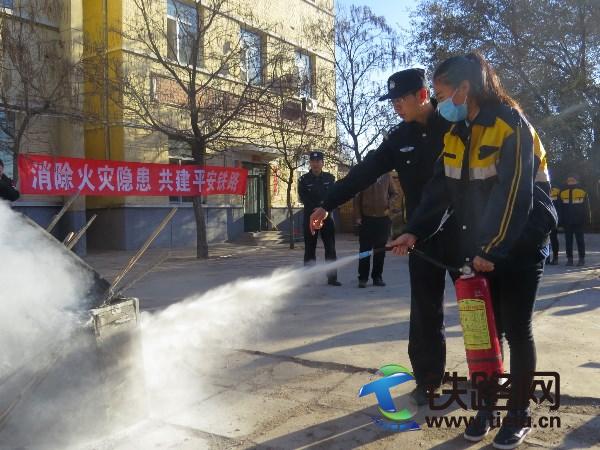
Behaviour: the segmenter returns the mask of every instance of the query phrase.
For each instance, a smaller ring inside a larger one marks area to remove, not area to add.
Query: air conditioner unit
[[[306,97],[307,98],[303,98],[303,102],[304,110],[307,112],[312,113],[316,113],[318,108],[318,104],[317,100],[312,98]]]

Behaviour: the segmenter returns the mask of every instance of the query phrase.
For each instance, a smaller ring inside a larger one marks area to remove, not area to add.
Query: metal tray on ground
[[[100,381],[106,400],[106,408],[107,420],[112,423],[118,422],[123,425],[131,425],[144,417],[146,409],[142,345],[140,327],[139,300],[135,298],[118,298],[112,300],[110,304],[90,310],[96,342],[98,365],[100,372]]]

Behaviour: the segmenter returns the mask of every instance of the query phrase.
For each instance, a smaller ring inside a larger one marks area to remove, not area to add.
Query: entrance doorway
[[[266,230],[268,229],[267,216],[268,190],[267,192],[267,165],[261,164],[243,163],[243,167],[248,170],[248,178],[246,195],[244,201],[244,231],[251,232]]]

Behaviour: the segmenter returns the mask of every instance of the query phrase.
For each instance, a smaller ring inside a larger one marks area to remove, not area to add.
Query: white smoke
[[[150,405],[154,412],[162,415],[173,410],[181,410],[183,405],[192,403],[203,396],[202,377],[215,375],[215,368],[222,365],[223,354],[232,349],[246,347],[259,338],[288,294],[295,289],[304,278],[301,271],[282,270],[265,277],[239,280],[182,301],[157,314],[144,313],[142,323],[142,329],[146,386],[152,400]],[[159,405],[158,412],[153,406]]]
[[[77,319],[73,314],[83,302],[82,293],[86,293],[91,278],[70,260],[65,258],[57,248],[49,245],[48,240],[31,227],[23,227],[17,219],[17,214],[11,210],[6,202],[0,200],[0,381],[27,363],[33,369],[41,361],[38,355],[46,350],[52,342],[58,342],[69,335]]]
[[[57,247],[52,245],[32,227],[20,227],[17,214],[0,201],[0,286],[1,298],[0,327],[0,417],[16,392],[10,385],[16,381],[19,389],[38,373],[43,374],[25,394],[7,423],[0,420],[0,448],[108,448],[123,435],[123,427],[151,417],[166,418],[205,397],[206,380],[217,375],[217,369],[223,366],[223,356],[233,349],[251,347],[266,329],[288,294],[319,272],[333,269],[331,264],[310,269],[278,270],[269,276],[238,280],[181,301],[158,313],[142,313],[141,345],[127,346],[128,354],[116,353],[118,361],[126,370],[103,367],[107,353],[97,349],[91,329],[81,321],[82,314],[86,317],[87,302],[80,296],[88,290],[91,278]],[[352,255],[333,264],[338,267],[355,259]],[[3,378],[22,369],[11,381],[3,383]],[[128,392],[135,392],[135,398],[127,399]]]

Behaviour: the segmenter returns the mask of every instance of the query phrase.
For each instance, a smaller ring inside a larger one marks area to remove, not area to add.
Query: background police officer
[[[311,217],[311,222],[317,228],[328,213],[376,181],[380,175],[396,169],[405,196],[406,212],[408,219],[419,203],[424,186],[432,176],[434,163],[437,159],[443,146],[443,137],[450,124],[435,111],[435,103],[430,100],[423,69],[409,69],[393,74],[388,80],[388,93],[379,100],[391,100],[395,111],[404,121],[390,130],[379,148],[350,170],[349,174],[331,189],[322,207],[316,210]],[[409,355],[417,385],[413,397],[418,404],[426,404],[428,400],[427,391],[435,389],[440,385],[444,375],[446,351],[443,318],[443,304],[445,284],[445,271],[411,254],[409,258],[409,268],[411,284],[411,305],[409,347]],[[434,258],[447,261],[446,252],[450,253],[445,238],[452,219],[444,227],[444,231],[435,235],[421,244],[420,248]]]
[[[16,201],[20,196],[19,191],[15,188],[11,179],[4,174],[4,164],[2,160],[0,160],[0,198],[5,200],[12,201]]]
[[[578,265],[582,267],[585,263],[585,255],[584,226],[591,218],[591,214],[587,192],[580,186],[576,176],[569,176],[566,183],[567,187],[560,192],[561,208],[561,218],[565,233],[567,261],[567,266],[573,266],[573,235],[575,235],[579,258]]]
[[[315,264],[316,258],[316,246],[319,232],[325,249],[325,260],[330,261],[336,260],[335,239],[335,227],[333,219],[329,217],[324,221],[323,226],[318,233],[312,233],[310,229],[310,215],[316,208],[321,207],[326,196],[329,190],[335,183],[335,178],[331,173],[322,171],[324,165],[322,152],[315,151],[310,153],[310,171],[304,175],[299,180],[299,197],[304,206],[304,227],[303,225],[305,247],[304,260],[305,265]],[[337,270],[329,271],[327,275],[329,285],[338,286],[342,285],[337,279]]]

